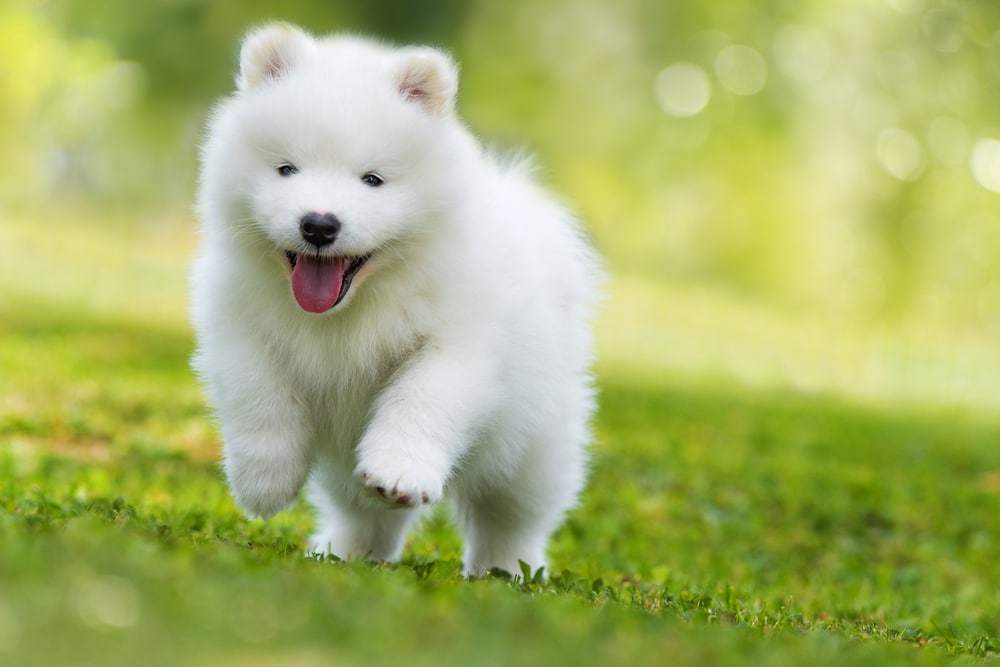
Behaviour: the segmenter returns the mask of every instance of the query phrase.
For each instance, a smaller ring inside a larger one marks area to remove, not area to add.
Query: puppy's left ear
[[[458,84],[458,69],[456,63],[446,53],[430,47],[410,47],[399,51],[399,59],[395,67],[394,76],[398,92],[406,101],[420,104],[427,110],[437,115],[447,115],[453,110]]]

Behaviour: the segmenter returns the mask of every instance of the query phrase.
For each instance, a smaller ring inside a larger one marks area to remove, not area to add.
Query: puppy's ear
[[[394,76],[398,91],[406,101],[420,104],[429,111],[437,115],[446,115],[453,110],[458,84],[458,68],[450,56],[439,50],[429,47],[410,47],[401,50],[398,55],[399,59],[394,70]]]
[[[240,55],[240,69],[237,78],[237,89],[247,90],[267,82],[280,79],[302,59],[311,36],[296,27],[286,23],[273,23],[257,29],[248,34],[242,44]]]

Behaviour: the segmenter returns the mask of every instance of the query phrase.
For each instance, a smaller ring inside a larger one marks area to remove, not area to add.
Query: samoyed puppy
[[[447,54],[429,47],[394,48],[354,36],[314,37],[288,24],[273,24],[249,33],[242,45],[235,93],[219,102],[209,122],[202,153],[198,203],[202,239],[193,272],[192,316],[198,342],[193,362],[221,424],[225,473],[236,503],[250,516],[268,518],[292,503],[304,488],[318,515],[309,552],[395,562],[420,508],[440,500],[447,489],[464,537],[464,572],[476,575],[496,566],[516,573],[522,560],[535,569],[545,566],[547,543],[583,487],[594,394],[588,367],[592,355],[588,322],[599,286],[599,266],[572,216],[531,181],[528,166],[501,162],[489,156],[456,116],[457,67]]]

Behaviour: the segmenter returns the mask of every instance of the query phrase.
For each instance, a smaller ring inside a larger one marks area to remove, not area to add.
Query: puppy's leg
[[[223,424],[224,454],[224,469],[235,501],[249,516],[267,519],[292,504],[298,495],[307,477],[310,459],[306,439],[292,424],[293,420],[288,418],[295,410],[282,410],[274,405],[267,411],[273,421],[252,424],[240,423]],[[283,423],[287,426],[283,428],[277,425]]]
[[[317,530],[310,539],[308,553],[315,555],[334,555],[344,560],[367,558],[373,561],[395,562],[399,560],[404,546],[407,531],[420,512],[413,509],[392,510],[379,507],[354,507],[341,504],[335,500],[314,480],[310,480],[309,499],[317,511]]]
[[[435,502],[442,497],[444,486],[454,466],[469,446],[469,431],[481,414],[493,389],[491,356],[473,348],[433,346],[429,345],[415,355],[377,399],[372,419],[357,448],[358,463],[355,472],[372,495],[389,506],[410,507]]]
[[[507,500],[494,498],[489,500],[480,499],[472,502],[459,500],[458,515],[464,537],[463,574],[467,576],[480,576],[493,568],[500,568],[514,574],[521,574],[520,561],[527,563],[533,572],[547,566],[546,549],[551,534],[555,529],[557,521],[541,516],[530,516],[530,510]]]
[[[533,572],[547,565],[546,551],[551,536],[562,522],[566,511],[574,505],[585,480],[585,451],[582,445],[582,431],[576,431],[561,422],[544,437],[540,436],[525,450],[523,458],[497,466],[497,458],[483,457],[466,469],[470,477],[454,487],[455,507],[465,541],[463,570],[466,575],[479,575],[497,566],[514,574],[521,572],[519,561],[527,563]],[[501,441],[486,446],[494,450],[511,451],[509,440],[505,448]]]
[[[223,440],[224,468],[234,500],[251,517],[269,518],[292,503],[300,491],[307,477],[312,458],[310,427],[303,407],[272,367],[267,356],[254,346],[234,343],[225,349],[213,350],[211,355],[200,354],[200,370],[208,383],[221,425]]]

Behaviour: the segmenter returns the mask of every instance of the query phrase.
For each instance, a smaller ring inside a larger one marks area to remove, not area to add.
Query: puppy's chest
[[[351,452],[362,436],[373,413],[373,407],[380,393],[392,381],[397,364],[391,363],[391,359],[384,359],[381,364],[358,365],[350,363],[331,364],[312,369],[311,377],[296,388],[295,393],[306,408],[306,415],[313,433],[316,445],[322,448],[332,448],[345,454]]]
[[[313,413],[319,415],[335,415],[338,421],[356,421],[367,416],[376,397],[384,389],[419,346],[419,336],[392,337],[365,335],[359,332],[350,332],[354,335],[306,336],[280,346],[279,362],[284,368],[293,393]]]
[[[388,382],[399,362],[392,356],[368,354],[361,358],[353,357],[336,350],[331,350],[326,353],[316,353],[306,356],[299,356],[289,367],[290,372],[288,378],[295,394],[308,403],[340,404],[349,405],[373,396]]]

